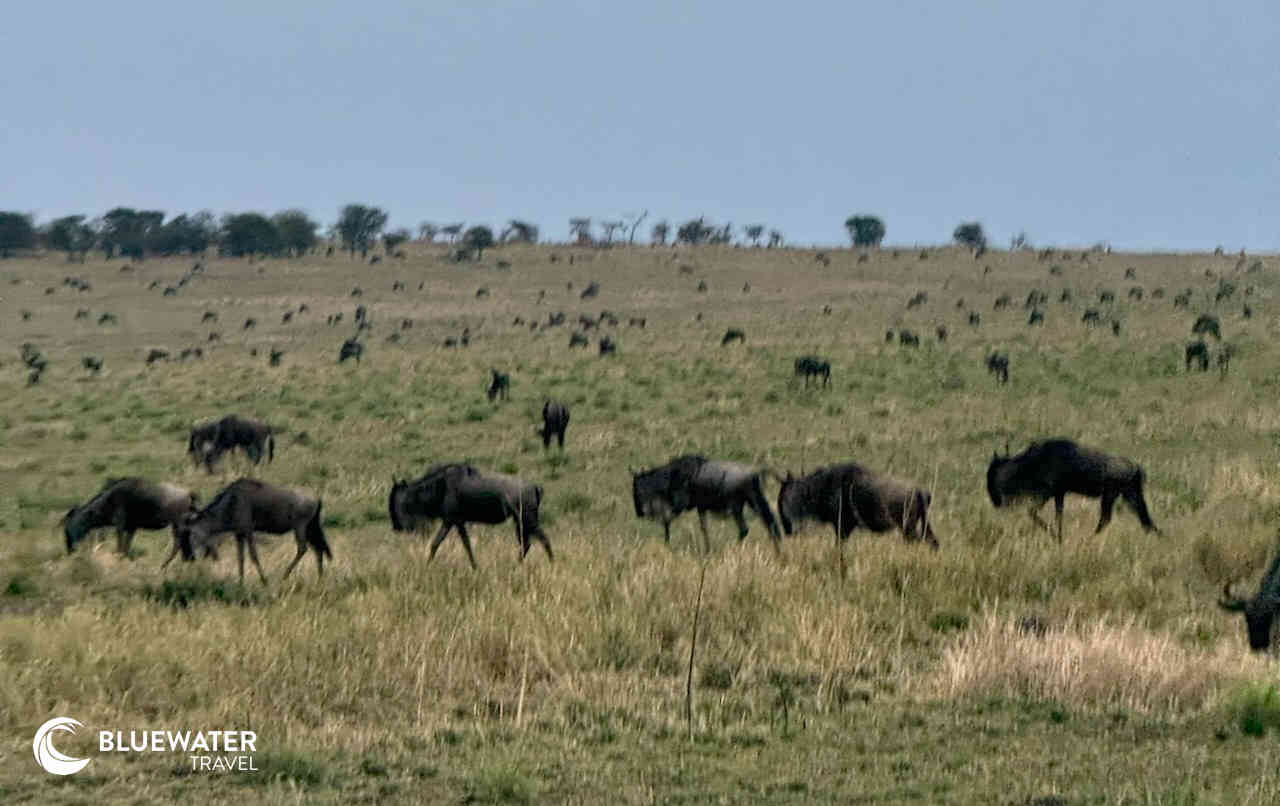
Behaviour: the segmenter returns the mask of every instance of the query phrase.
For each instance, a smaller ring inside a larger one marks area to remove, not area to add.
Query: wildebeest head
[[[1223,597],[1219,602],[1219,606],[1228,611],[1244,613],[1250,646],[1253,651],[1264,651],[1271,647],[1273,629],[1276,618],[1280,613],[1280,552],[1278,552],[1262,581],[1259,592],[1253,599],[1245,599],[1236,597],[1231,594],[1229,582],[1224,589]]]
[[[203,545],[207,538],[210,529],[200,523],[200,512],[193,510],[184,515],[174,526],[174,532],[183,560],[189,562],[194,561],[196,557],[196,545]]]
[[[1006,502],[1003,490],[1003,468],[1008,465],[1010,459],[1007,453],[1002,457],[994,451],[987,473],[987,489],[993,505],[997,508],[1004,506]]]
[[[76,545],[83,540],[88,533],[94,528],[93,519],[92,501],[88,505],[71,507],[63,518],[66,547],[68,554],[72,553]]]

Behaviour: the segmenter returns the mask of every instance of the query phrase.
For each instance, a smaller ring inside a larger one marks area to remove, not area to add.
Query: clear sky
[[[775,226],[793,243],[840,243],[850,213],[879,214],[893,243],[944,242],[961,220],[979,219],[997,244],[1023,229],[1036,244],[1110,244],[1136,249],[1280,249],[1280,5],[1271,0],[1218,3],[1171,0],[762,3],[722,0],[633,3],[265,0],[56,2],[7,2],[0,27],[0,208],[34,212],[38,219],[123,205],[174,212],[304,209],[328,225],[347,201],[374,204],[390,211],[392,227],[461,221],[500,227],[513,216],[534,221],[545,239],[566,239],[568,217],[612,218],[645,210],[674,222],[703,214],[714,221]]]

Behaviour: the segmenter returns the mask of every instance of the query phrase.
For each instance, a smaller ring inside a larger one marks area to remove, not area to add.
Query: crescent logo
[[[33,743],[33,751],[38,764],[49,773],[57,775],[69,775],[79,772],[89,763],[90,759],[76,759],[59,752],[52,744],[52,733],[59,731],[75,734],[75,728],[83,726],[78,720],[64,717],[56,717],[41,725],[36,732]]]

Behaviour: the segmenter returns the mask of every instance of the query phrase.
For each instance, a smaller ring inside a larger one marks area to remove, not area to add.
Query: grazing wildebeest
[[[810,381],[821,378],[823,387],[830,385],[831,369],[829,361],[813,355],[807,355],[794,359],[794,376],[803,376],[805,387],[809,385]]]
[[[832,308],[829,304],[824,306],[822,311],[823,315],[830,316],[833,312]]]
[[[751,286],[750,282],[745,282],[741,292],[745,294],[751,292]]]
[[[74,320],[88,320],[90,316],[90,311],[86,309],[78,309],[74,317]]]
[[[1220,377],[1225,377],[1228,372],[1230,363],[1236,352],[1235,346],[1230,344],[1223,344],[1217,355],[1216,360],[1220,373]]]
[[[630,317],[628,321],[628,327],[638,327],[642,329],[646,327],[646,317]]]
[[[243,330],[249,330],[255,328],[257,323],[255,318],[250,317],[246,319],[243,325]]]
[[[926,303],[928,299],[928,292],[920,291],[910,298],[907,303],[907,308],[911,309]]]
[[[1100,312],[1096,309],[1090,308],[1085,311],[1081,321],[1087,325],[1092,326],[1096,326],[1100,325],[1102,320]]]
[[[188,452],[197,464],[203,463],[208,472],[213,472],[213,463],[224,454],[238,447],[243,449],[253,464],[259,464],[265,454],[269,463],[274,457],[274,436],[272,427],[260,421],[232,414],[215,421],[193,427],[189,435]]]
[[[341,344],[338,363],[342,363],[349,358],[354,358],[359,365],[364,351],[364,345],[355,338],[348,338]]]
[[[597,324],[596,320],[585,315],[579,315],[579,326],[584,330],[589,330],[595,328]]]
[[[500,524],[511,518],[514,522],[522,562],[530,548],[532,539],[538,539],[551,561],[554,557],[549,539],[539,525],[539,509],[543,495],[542,487],[509,475],[485,473],[470,464],[448,463],[429,468],[424,476],[414,481],[394,480],[387,505],[394,531],[421,531],[434,519],[442,520],[442,526],[430,545],[429,562],[451,529],[457,529],[471,565],[475,569],[476,563],[466,523]]]
[[[1044,313],[1039,308],[1035,308],[1031,312],[1028,319],[1028,326],[1043,325],[1045,318]]]
[[[599,341],[599,354],[602,356],[615,354],[617,349],[616,344],[609,336],[602,336]]]
[[[477,299],[482,298],[487,298],[490,294],[490,293],[487,287],[481,287],[476,291],[475,296]]]
[[[1244,612],[1249,643],[1252,651],[1265,651],[1271,647],[1276,616],[1280,614],[1280,550],[1274,559],[1262,578],[1257,595],[1250,599],[1236,597],[1231,592],[1230,582],[1224,587],[1223,596],[1219,601],[1220,607],[1231,612]]]
[[[219,332],[214,331],[209,333],[207,341],[210,342],[217,342],[221,340],[221,337]]]
[[[172,286],[168,286],[162,291],[162,296],[169,297],[176,296],[178,292],[176,288]]]
[[[1102,290],[1099,295],[1099,300],[1100,304],[1114,303],[1114,292],[1109,290]]]
[[[633,475],[633,499],[637,516],[662,521],[664,528],[664,537],[669,543],[669,526],[671,521],[688,509],[697,509],[705,550],[710,551],[709,533],[706,524],[706,513],[733,516],[738,528],[740,542],[748,533],[743,510],[749,506],[765,522],[776,549],[780,550],[781,533],[767,499],[764,495],[762,478],[765,471],[733,462],[713,461],[697,455],[685,455],[673,459],[665,465]]]
[[[1001,294],[995,301],[993,308],[996,310],[1002,310],[1010,307],[1012,300],[1009,294]]]
[[[113,313],[103,313],[98,320],[98,325],[114,324],[118,324],[118,318]]]
[[[357,286],[352,289],[350,296],[353,297],[359,297],[363,295],[363,292],[361,288]]]
[[[161,360],[166,360],[171,356],[167,350],[156,348],[151,348],[148,353],[145,360],[146,365],[150,365]]]
[[[108,526],[114,527],[117,535],[117,552],[128,557],[134,533],[140,529],[161,529],[172,526],[174,530],[173,550],[164,563],[165,567],[178,551],[177,525],[182,516],[196,509],[197,496],[185,489],[168,483],[155,483],[140,478],[133,477],[120,479],[108,479],[102,489],[86,503],[69,509],[64,519],[64,534],[68,554],[92,530]]]
[[[281,362],[284,352],[283,350],[272,348],[269,354],[269,366],[279,366]]]
[[[994,374],[1001,383],[1007,383],[1009,379],[1009,358],[1007,354],[998,352],[994,352],[987,356],[985,363],[988,372]]]
[[[566,320],[566,314],[563,312],[557,312],[548,314],[548,320],[547,327],[553,327],[563,325]]]
[[[211,311],[206,311],[202,316],[201,323],[210,322],[218,322],[218,313]]]
[[[23,309],[21,312],[21,317],[23,321],[30,321],[32,317],[32,311]]]
[[[918,348],[920,344],[919,336],[912,331],[905,329],[900,329],[898,333],[898,338],[900,346],[908,346]]]
[[[1202,335],[1207,334],[1212,335],[1216,340],[1221,338],[1219,319],[1217,317],[1207,314],[1201,314],[1193,324],[1192,331],[1193,335]]]
[[[947,327],[944,325],[939,325],[934,329],[939,342],[944,342],[947,340],[949,332]]]
[[[589,339],[585,334],[579,331],[575,331],[570,334],[569,346],[571,349],[578,346],[584,347],[584,348],[589,346]]]
[[[1030,292],[1024,304],[1024,309],[1032,309],[1048,303],[1048,294],[1040,290],[1036,289]]]
[[[1205,372],[1209,369],[1210,355],[1206,342],[1202,339],[1195,342],[1192,342],[1187,345],[1185,351],[1185,368],[1187,372],[1191,369],[1193,362],[1199,365],[1200,371]]]
[[[500,397],[503,400],[507,400],[509,394],[510,378],[508,374],[499,372],[498,370],[491,368],[491,383],[486,392],[487,398],[491,402]]]
[[[1030,499],[1030,515],[1034,521],[1048,529],[1037,512],[1051,497],[1055,503],[1057,537],[1061,542],[1064,500],[1068,492],[1101,499],[1101,516],[1094,534],[1101,532],[1110,521],[1116,499],[1122,497],[1134,511],[1146,531],[1160,533],[1148,511],[1143,492],[1144,472],[1136,462],[1079,445],[1068,438],[1032,442],[1024,452],[1013,457],[994,454],[987,473],[988,492],[994,506],[1000,509],[1020,499]]]
[[[305,303],[299,305],[298,311],[297,311],[299,315],[306,313],[310,311],[309,305]]]
[[[82,364],[83,368],[95,374],[100,372],[103,366],[103,362],[100,357],[86,356],[82,360]]]
[[[595,297],[599,294],[600,287],[598,283],[592,280],[588,285],[580,294],[580,299],[586,299]]]
[[[394,292],[400,292],[405,290],[405,284],[401,281],[393,281],[392,290]]]
[[[981,315],[977,312],[970,312],[968,315],[968,324],[973,327],[978,327],[981,323]]]
[[[264,585],[268,582],[257,555],[255,533],[283,534],[293,530],[297,544],[297,554],[282,576],[285,580],[310,548],[316,556],[318,575],[322,577],[324,557],[334,557],[322,527],[321,500],[308,491],[282,488],[252,479],[239,479],[218,493],[209,505],[197,512],[190,512],[181,518],[175,530],[184,559],[191,560],[199,549],[209,550],[217,536],[230,532],[236,535],[240,583],[244,584],[244,556],[246,547]]]
[[[282,316],[282,324],[289,324],[292,320],[294,315],[292,311],[286,311]]]
[[[891,329],[886,330],[885,337],[885,343],[892,343],[895,337],[895,332]]]
[[[544,449],[549,448],[553,437],[557,437],[560,448],[564,450],[565,434],[570,418],[569,408],[563,403],[557,400],[547,399],[542,410],[543,426],[539,432],[544,444]]]
[[[895,480],[854,463],[845,463],[821,468],[802,478],[796,478],[789,473],[783,480],[778,499],[778,511],[785,534],[792,535],[801,520],[814,520],[831,524],[839,541],[844,541],[854,529],[861,527],[880,534],[897,527],[908,540],[923,540],[936,550],[939,543],[929,521],[930,493],[914,484]]]
[[[412,329],[414,325],[414,321],[409,318],[403,318],[400,324],[400,328],[402,331]]]
[[[1135,286],[1128,289],[1128,298],[1132,300],[1141,301],[1144,295],[1143,287]]]
[[[721,346],[727,345],[736,340],[741,343],[745,343],[745,333],[741,329],[733,328],[729,328],[722,338]]]

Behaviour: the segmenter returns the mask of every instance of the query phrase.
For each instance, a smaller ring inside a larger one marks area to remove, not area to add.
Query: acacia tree
[[[228,214],[223,217],[219,240],[219,252],[234,257],[252,257],[256,255],[278,255],[282,249],[280,237],[275,225],[270,219],[259,213],[248,213]]]
[[[593,242],[591,234],[591,219],[588,217],[575,217],[569,219],[569,228],[571,240],[579,244],[589,244]]]
[[[161,241],[164,213],[160,211],[140,211],[130,208],[118,207],[107,212],[102,219],[101,246],[108,260],[117,252],[138,261],[144,260],[146,251]]]
[[[769,248],[780,247],[783,245],[784,238],[782,233],[776,229],[770,230],[768,245]]]
[[[86,254],[92,247],[96,239],[96,233],[92,227],[85,223],[85,215],[73,215],[56,219],[48,225],[44,237],[46,245],[50,248],[65,252],[69,262],[75,260],[83,262]]]
[[[375,241],[385,225],[388,217],[387,213],[379,208],[356,204],[348,204],[342,208],[336,228],[344,249],[348,250],[353,257],[357,250],[361,252],[362,256],[366,256],[371,244]]]
[[[36,242],[36,231],[30,215],[11,211],[0,212],[0,258],[9,258],[15,250],[33,248]]]
[[[537,226],[522,220],[514,219],[509,221],[507,228],[503,231],[500,240],[504,242],[531,243],[537,243],[539,231]]]
[[[629,228],[628,239],[628,245],[634,244],[635,234],[641,223],[648,215],[648,210],[644,210],[639,216],[634,216]]]
[[[409,240],[411,234],[405,229],[402,228],[383,234],[383,242],[386,253],[390,255],[402,244]]]
[[[449,240],[450,244],[455,243],[461,234],[464,228],[464,223],[453,223],[439,228],[439,233],[445,235]]]
[[[611,245],[615,232],[625,226],[624,222],[619,220],[607,220],[599,222],[604,234],[604,241],[605,245]]]
[[[424,221],[419,225],[418,229],[419,239],[427,243],[433,242],[439,232],[439,228],[435,223]]]
[[[670,230],[670,223],[664,219],[657,222],[652,227],[650,236],[651,244],[665,246]]]
[[[495,239],[492,231],[488,226],[478,225],[468,229],[463,237],[463,242],[465,246],[475,251],[475,257],[477,261],[481,259],[483,250],[494,245]]]
[[[697,245],[705,243],[716,232],[702,217],[684,222],[677,230],[676,241],[690,245]]]
[[[753,246],[758,246],[760,239],[763,235],[765,227],[763,224],[752,224],[744,227],[744,234],[747,239],[751,241]]]
[[[316,244],[319,225],[300,209],[289,209],[276,214],[271,220],[277,232],[280,247],[288,254],[300,257],[310,251]]]
[[[886,231],[885,225],[880,218],[870,215],[853,215],[844,222],[854,247],[878,247],[884,238]]]
[[[984,250],[987,242],[981,222],[963,222],[953,231],[953,239],[959,244],[977,250]]]

